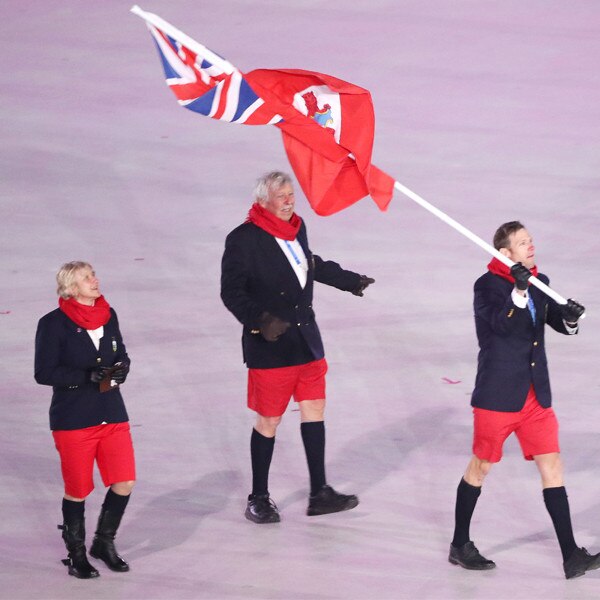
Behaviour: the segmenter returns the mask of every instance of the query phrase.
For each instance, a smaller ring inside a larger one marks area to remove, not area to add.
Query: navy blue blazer
[[[335,262],[322,260],[319,256],[312,254],[309,248],[305,224],[301,225],[297,238],[308,261],[307,284],[303,289],[287,258],[273,236],[252,223],[244,223],[235,229],[227,236],[222,260],[221,297],[225,305],[243,325],[242,344],[244,361],[249,368],[275,368],[302,364],[324,358],[324,348],[312,305],[314,280],[347,291],[352,291],[358,287],[361,275],[343,269]],[[259,317],[265,311],[291,323],[291,327],[275,342],[267,342],[259,332]]]
[[[517,412],[523,408],[530,385],[533,384],[538,401],[542,407],[551,407],[551,393],[544,338],[545,324],[549,325],[559,333],[568,334],[563,321],[559,305],[536,287],[529,285],[529,293],[533,300],[536,311],[535,325],[528,308],[517,308],[510,295],[515,285],[498,275],[488,272],[477,280],[474,286],[474,308],[476,331],[480,349],[475,387],[471,403],[474,407],[503,412]],[[548,285],[549,279],[544,275],[539,273],[538,278]]]
[[[114,310],[110,309],[111,317],[104,327],[104,333],[97,350],[87,331],[76,324],[62,311],[58,308],[39,319],[35,341],[35,380],[40,384],[53,386],[53,392],[50,410],[50,429],[55,430],[75,430],[107,423],[128,422],[128,417],[119,388],[104,392],[99,392],[99,384],[89,381],[89,370],[98,365],[111,366],[120,361],[130,361],[119,328],[117,316]]]

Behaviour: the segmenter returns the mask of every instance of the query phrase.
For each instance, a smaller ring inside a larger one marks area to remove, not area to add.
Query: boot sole
[[[80,573],[71,563],[71,559],[68,558],[61,560],[62,564],[68,567],[68,573],[69,575],[79,579],[90,579],[99,577],[101,574],[88,563],[88,565],[92,570],[87,574]]]
[[[259,524],[266,524],[279,523],[281,519],[279,515],[274,516],[269,518],[268,520],[261,520],[257,519],[250,513],[246,512],[244,516],[248,520],[254,523]]]
[[[467,570],[490,570],[496,568],[495,564],[490,565],[476,566],[469,566],[455,559],[449,557],[448,560],[451,564],[459,566]]]
[[[342,507],[329,510],[325,510],[313,509],[308,508],[306,512],[307,516],[318,516],[328,514],[332,514],[347,511],[357,507],[359,503],[358,499],[355,501],[349,501],[346,505]]]
[[[88,575],[82,575],[78,573],[75,569],[71,568],[69,568],[68,573],[69,575],[79,579],[89,579],[98,578],[101,574],[97,571],[93,572]]]
[[[100,555],[95,553],[90,550],[89,555],[97,560],[101,560],[111,571],[116,572],[128,572],[130,569],[128,564],[124,567],[120,568],[112,566],[101,556]]]

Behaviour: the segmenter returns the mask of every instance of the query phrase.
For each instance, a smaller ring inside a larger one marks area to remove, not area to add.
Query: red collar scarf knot
[[[302,219],[294,213],[289,221],[285,221],[279,218],[260,205],[256,201],[249,210],[246,222],[250,222],[272,235],[279,238],[291,241],[295,239],[302,223]]]
[[[515,280],[510,273],[510,268],[503,263],[498,259],[495,256],[488,265],[488,269],[490,272],[503,278],[514,284]],[[538,268],[535,266],[529,270],[534,274],[532,275],[537,277],[538,273]]]
[[[110,307],[105,298],[101,296],[95,300],[94,306],[85,305],[78,302],[72,297],[68,299],[59,298],[59,307],[71,320],[81,327],[87,330],[94,330],[106,324],[110,318]]]

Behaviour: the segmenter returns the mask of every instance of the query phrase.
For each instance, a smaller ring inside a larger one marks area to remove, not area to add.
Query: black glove
[[[369,285],[374,283],[376,281],[372,278],[370,278],[365,275],[361,275],[357,287],[350,292],[354,295],[362,297],[364,291]]]
[[[111,379],[115,381],[119,385],[124,383],[127,377],[130,367],[130,362],[122,362],[114,366],[119,367],[114,371],[113,371],[111,375]]]
[[[517,289],[523,291],[528,288],[528,280],[532,275],[531,271],[525,267],[522,263],[518,262],[511,267],[510,272],[515,280],[515,285]]]
[[[259,320],[260,326],[259,328],[262,335],[267,341],[272,342],[277,341],[280,336],[284,334],[291,325],[292,324],[266,312],[261,315]]]
[[[572,299],[568,299],[567,304],[561,306],[561,310],[563,319],[568,323],[574,325],[578,322],[579,318],[583,315],[585,311],[585,307],[576,301]]]
[[[107,367],[98,365],[89,371],[89,378],[91,382],[95,383],[99,383],[105,377],[106,373]]]

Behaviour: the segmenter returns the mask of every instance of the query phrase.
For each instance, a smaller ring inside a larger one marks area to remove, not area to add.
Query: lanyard
[[[298,266],[301,266],[301,262],[299,258],[291,245],[288,240],[284,240],[286,245],[292,256]]]
[[[528,298],[528,307],[534,324],[535,326],[536,316],[536,310],[531,295],[529,295]]]

